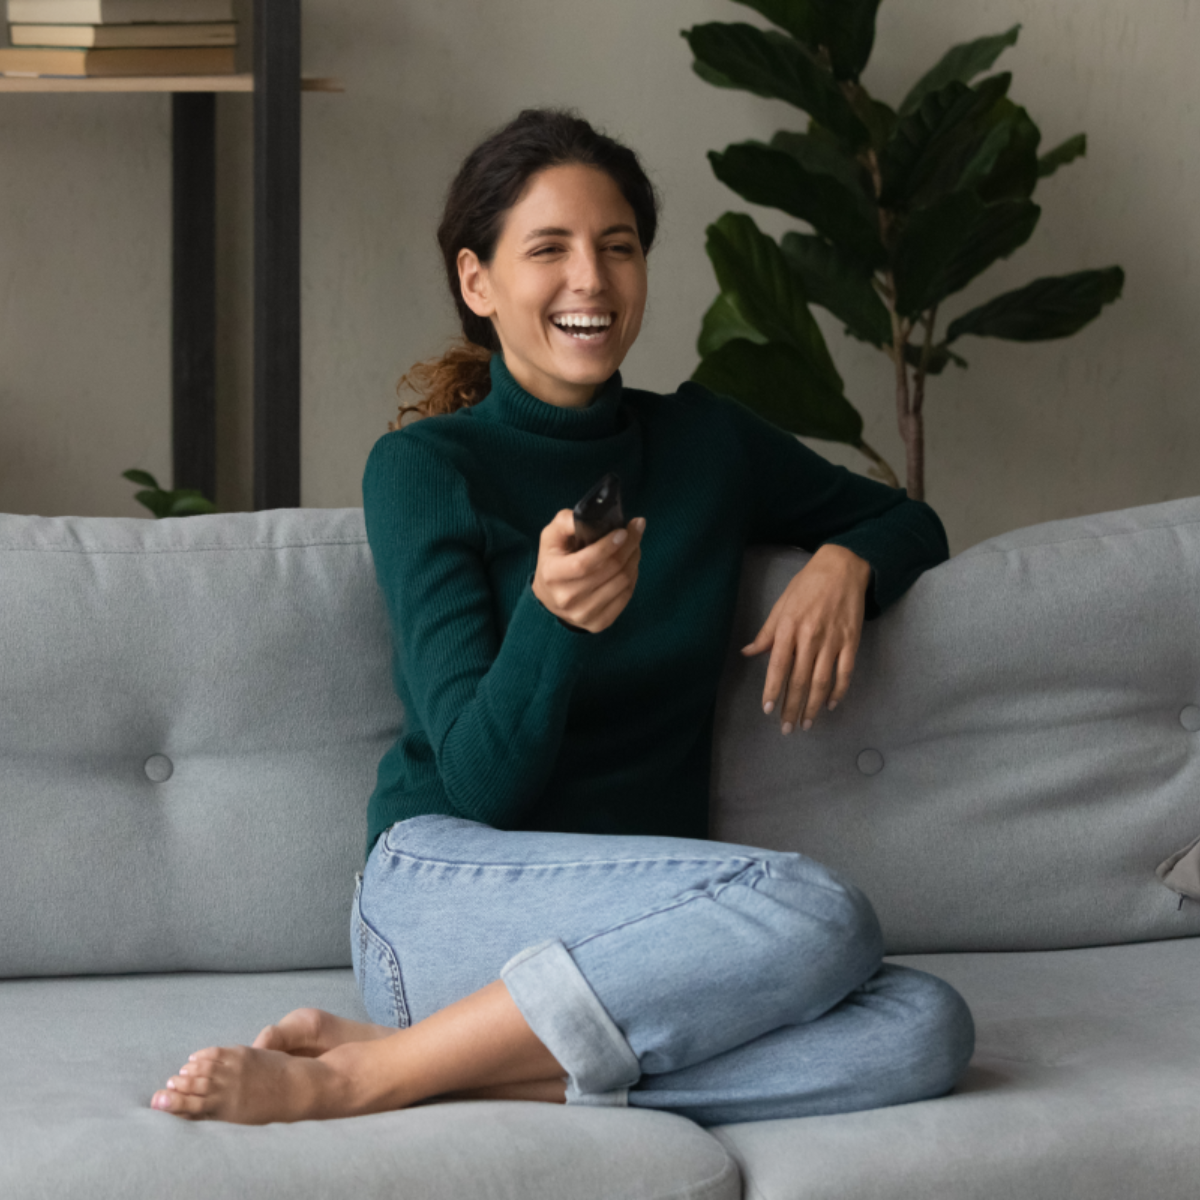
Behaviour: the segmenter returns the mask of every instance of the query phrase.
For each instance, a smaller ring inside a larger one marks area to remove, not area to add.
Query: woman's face
[[[492,319],[510,372],[524,389],[544,401],[563,407],[586,407],[601,384],[618,369],[640,331],[647,291],[646,260],[639,243],[634,212],[611,177],[600,169],[576,164],[547,168],[532,177],[515,205],[507,213],[491,263],[483,264],[472,251],[463,249],[457,259],[464,302],[478,315]]]

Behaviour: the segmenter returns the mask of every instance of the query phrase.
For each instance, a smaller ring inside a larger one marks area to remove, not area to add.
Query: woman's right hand
[[[631,599],[637,579],[645,517],[639,517],[583,549],[574,550],[574,518],[572,509],[562,509],[541,532],[538,559],[532,586],[535,596],[552,613],[569,624],[592,633],[597,633],[612,625]]]

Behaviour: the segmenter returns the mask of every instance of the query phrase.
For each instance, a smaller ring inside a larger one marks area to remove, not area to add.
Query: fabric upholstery
[[[401,719],[390,681],[389,637],[358,510],[281,510],[160,520],[0,516],[0,795],[6,836],[0,842],[0,976],[193,969],[258,970],[349,965],[348,925],[355,870],[361,868],[366,806],[378,761]]]
[[[808,557],[801,551],[759,547],[749,553],[718,711],[713,775],[713,836],[729,841],[801,851],[846,872],[875,902],[890,953],[1056,948],[1181,936],[1200,932],[1200,902],[1184,901],[1155,877],[1156,866],[1200,835],[1200,568],[1200,497],[1043,525],[986,541],[922,576],[897,605],[866,625],[853,682],[842,706],[786,738],[761,710],[765,657],[747,662],[736,650],[757,634],[775,599]]]
[[[1200,940],[1183,940],[1049,952],[910,956],[893,960],[942,976],[964,995],[976,1016],[977,1051],[963,1083],[948,1097],[864,1113],[725,1126],[713,1131],[743,1166],[746,1200],[1015,1200],[1136,1200],[1192,1200],[1200,1173],[1200,1025],[1194,1017],[1200,982]]]
[[[0,1080],[0,1195],[7,1200],[120,1200],[152,1196],[194,1200],[246,1196],[258,1200],[303,1200],[352,1196],[359,1200],[612,1200],[737,1200],[741,1193],[738,1169],[721,1145],[693,1123],[672,1114],[513,1102],[443,1103],[343,1120],[252,1127],[185,1120],[147,1108],[150,1097],[196,1048],[251,1041],[264,1024],[297,1006],[314,1005],[364,1020],[349,970],[13,980],[0,983]]]

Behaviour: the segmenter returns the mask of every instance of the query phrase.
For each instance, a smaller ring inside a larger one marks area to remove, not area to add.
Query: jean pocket
[[[410,1023],[399,966],[394,950],[363,916],[361,908],[363,875],[357,872],[351,920],[351,943],[354,974],[364,1005],[372,1022],[397,1028],[406,1028]]]

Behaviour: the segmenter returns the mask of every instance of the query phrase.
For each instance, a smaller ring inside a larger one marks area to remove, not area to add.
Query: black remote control
[[[621,504],[620,479],[615,473],[608,473],[574,506],[575,534],[575,550],[581,549],[602,538],[611,531],[625,525]]]

